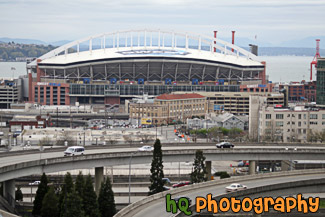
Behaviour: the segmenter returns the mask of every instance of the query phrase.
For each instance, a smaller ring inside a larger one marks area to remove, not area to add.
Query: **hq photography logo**
[[[205,210],[210,213],[216,214],[219,213],[231,212],[235,213],[244,212],[255,212],[256,214],[260,214],[268,212],[272,209],[280,213],[291,213],[294,209],[301,213],[314,213],[319,210],[319,206],[320,198],[315,196],[315,198],[311,197],[304,199],[301,194],[297,194],[296,197],[279,197],[275,198],[269,197],[261,197],[252,199],[248,197],[241,199],[237,199],[233,197],[228,198],[224,197],[219,200],[213,199],[212,193],[205,196],[207,197],[196,197],[195,202],[195,212],[200,213]],[[177,200],[172,199],[170,194],[167,194],[165,198],[166,206],[166,212],[170,212],[175,214],[179,211],[183,212],[184,214],[188,216],[192,215],[191,202],[189,198],[185,197],[177,198]]]

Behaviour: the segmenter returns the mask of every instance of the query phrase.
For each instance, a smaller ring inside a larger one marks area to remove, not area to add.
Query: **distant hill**
[[[325,49],[325,36],[315,36],[313,37],[309,37],[302,39],[286,41],[280,44],[280,47],[293,47],[310,48],[316,48],[316,39],[320,39],[320,47],[321,49]]]
[[[13,42],[21,44],[32,44],[43,45],[47,45],[47,43],[43,41],[34,39],[27,39],[15,38],[11,38],[3,37],[5,38],[0,38],[0,42],[6,43]]]

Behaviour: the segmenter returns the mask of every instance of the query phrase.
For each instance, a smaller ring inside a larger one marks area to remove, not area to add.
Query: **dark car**
[[[185,196],[177,196],[179,197],[175,197],[173,200],[177,203],[175,204],[178,204],[178,201],[182,198],[186,198],[188,200],[189,204],[189,207],[192,203],[192,201],[189,197]],[[182,204],[183,206],[186,204]],[[183,203],[185,203],[184,201]]]
[[[216,144],[216,147],[219,148],[234,148],[234,144],[233,144],[229,142],[223,142]]]
[[[192,183],[188,181],[183,181],[185,182],[180,182],[173,185],[173,186],[171,187],[176,188],[184,186],[189,185]]]

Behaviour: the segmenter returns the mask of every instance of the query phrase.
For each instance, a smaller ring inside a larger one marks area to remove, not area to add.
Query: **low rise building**
[[[324,133],[325,127],[325,109],[314,107],[296,106],[287,108],[283,107],[278,107],[262,106],[259,112],[259,130],[260,140],[268,141],[291,142],[303,142],[314,141],[318,138],[312,138],[316,135],[320,133]]]
[[[20,86],[17,80],[10,79],[12,80],[1,79],[3,80],[0,80],[0,108],[5,109],[9,109],[11,108],[11,104],[13,104],[17,103],[20,99]]]
[[[130,118],[138,120],[137,123],[140,124],[142,118],[151,119],[153,124],[166,124],[179,121],[185,122],[187,118],[191,118],[194,116],[203,116],[207,113],[207,108],[206,97],[199,94],[192,93],[190,94],[163,94],[159,96],[152,100],[141,101],[137,101],[129,103],[129,110]]]
[[[288,101],[291,102],[315,102],[316,100],[316,83],[315,81],[307,82],[303,80],[304,81],[298,82],[293,82],[286,84],[279,84],[279,88],[281,89],[286,88],[287,90],[288,96]]]
[[[249,115],[250,106],[249,101],[251,96],[257,96],[266,97],[266,104],[271,105],[284,104],[284,98],[283,94],[278,93],[248,92],[203,92],[194,92],[207,98],[207,107],[208,113],[218,113],[227,112],[236,115]],[[175,94],[181,94],[188,93],[190,92],[175,92]]]
[[[23,129],[45,128],[48,126],[49,126],[50,121],[50,117],[49,116],[33,115],[15,115],[11,121],[9,121],[9,124],[11,131],[12,132],[25,130]]]
[[[187,128],[192,129],[210,128],[217,127],[222,127],[227,129],[231,129],[236,128],[243,130],[247,130],[248,128],[248,116],[236,116],[230,113],[224,113],[219,115],[212,113],[208,113],[210,114],[207,114],[205,119],[200,119],[196,118],[192,119],[187,119]]]

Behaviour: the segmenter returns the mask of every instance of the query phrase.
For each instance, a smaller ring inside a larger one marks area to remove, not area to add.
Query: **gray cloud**
[[[244,0],[167,0],[109,0],[105,1],[101,0],[58,0],[54,1],[44,0],[0,0],[0,21],[1,37],[35,38],[47,41],[66,40],[76,39],[98,33],[131,28],[159,28],[199,32],[203,34],[209,34],[216,29],[221,37],[229,37],[231,29],[237,31],[238,36],[252,38],[257,34],[259,39],[276,43],[292,39],[296,39],[314,35],[325,35],[323,20],[325,20],[325,4],[323,0]]]

